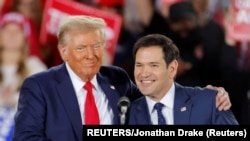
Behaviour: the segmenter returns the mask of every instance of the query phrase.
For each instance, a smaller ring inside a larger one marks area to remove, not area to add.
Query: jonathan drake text
[[[228,130],[230,129],[224,130],[209,129],[203,130],[195,130],[197,129],[189,130],[179,129],[178,128],[177,133],[179,137],[182,136],[191,136],[193,137],[197,136],[195,137],[201,136],[199,137],[206,136],[207,138],[214,137],[239,137],[246,138],[247,134],[247,133],[246,129],[240,130]]]

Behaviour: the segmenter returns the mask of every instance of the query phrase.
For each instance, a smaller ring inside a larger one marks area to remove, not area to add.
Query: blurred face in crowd
[[[135,59],[135,66],[134,75],[136,83],[142,94],[151,98],[156,101],[159,101],[166,93],[170,88],[173,83],[174,79],[177,69],[178,64],[176,60],[172,61],[167,67],[166,61],[165,63],[163,52],[162,50],[163,49],[158,46],[152,46],[148,47],[143,47],[139,48],[136,54]]]
[[[9,23],[5,25],[0,29],[0,39],[1,45],[4,49],[13,50],[20,50],[22,48],[26,41],[26,37],[24,32],[22,28],[19,24],[13,23]]]
[[[184,39],[191,35],[192,29],[193,31],[196,27],[196,23],[194,19],[185,19],[178,21],[170,24],[170,26],[171,30],[179,36],[179,37]]]
[[[198,14],[206,14],[204,13],[208,10],[209,2],[208,0],[192,0],[194,8]]]
[[[16,0],[16,3],[18,3],[17,9],[23,14],[29,17],[33,14],[35,14],[30,11],[34,11],[34,9],[39,2],[40,4],[40,1],[38,0]]]
[[[175,42],[178,47],[183,49],[186,50],[192,50],[200,44],[201,40],[201,29],[197,24],[197,23],[196,19],[182,19],[184,20],[177,21],[170,24],[171,34],[170,36],[173,41]]]
[[[103,51],[105,43],[104,42],[104,38],[100,31],[101,30],[94,29],[92,30],[71,32],[66,35],[65,34],[66,41],[66,45],[60,48],[60,52],[63,58],[69,65],[74,72],[84,81],[86,81],[91,80],[94,75],[97,74],[102,64]]]

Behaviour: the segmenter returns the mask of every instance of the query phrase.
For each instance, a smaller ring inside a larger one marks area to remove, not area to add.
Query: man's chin
[[[146,90],[142,90],[141,93],[145,96],[150,96],[152,94],[150,93]]]

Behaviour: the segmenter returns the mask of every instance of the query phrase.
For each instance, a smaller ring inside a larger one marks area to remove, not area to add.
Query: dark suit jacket
[[[224,124],[239,124],[235,118],[231,110],[223,111],[218,111],[216,107],[215,101],[217,91],[212,90],[204,88],[194,87],[195,88],[188,87],[184,87],[175,82],[174,110],[174,125],[188,125],[186,124],[196,125],[203,124],[201,125]],[[152,124],[147,104],[145,96],[140,98],[136,100],[137,101],[132,102],[129,115],[129,124],[134,125],[150,125]],[[184,106],[187,110],[182,110]]]
[[[26,79],[23,84],[21,89],[17,112],[15,118],[15,127],[13,141],[83,141],[82,130],[82,124],[79,106],[75,92],[65,64],[52,68],[44,72],[36,74]],[[126,72],[120,68],[112,66],[102,66],[97,76],[97,80],[105,94],[114,113],[113,124],[119,124],[119,112],[117,107],[117,103],[120,97],[126,95],[132,99],[135,98],[138,91],[136,87],[129,78]],[[115,89],[112,89],[114,85]]]

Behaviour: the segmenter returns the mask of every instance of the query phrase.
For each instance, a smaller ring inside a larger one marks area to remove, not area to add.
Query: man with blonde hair
[[[83,141],[82,128],[83,125],[103,125],[120,124],[119,119],[119,112],[117,104],[121,96],[126,96],[133,100],[141,95],[135,85],[124,70],[118,67],[112,66],[102,66],[103,52],[105,45],[105,29],[106,25],[104,20],[99,18],[87,16],[69,16],[61,24],[58,35],[58,49],[62,58],[65,62],[58,66],[53,67],[46,71],[34,75],[26,79],[22,86],[15,121],[14,141],[61,141]],[[231,104],[229,99],[221,97],[222,101],[218,104],[227,109],[226,105]]]
[[[136,87],[132,82],[125,71],[120,68],[113,66],[102,66],[103,52],[106,43],[105,32],[106,23],[103,19],[87,16],[69,16],[62,21],[58,35],[58,49],[64,62],[63,64],[51,68],[47,71],[34,75],[25,80],[22,86],[20,96],[15,122],[14,141],[37,141],[41,140],[62,141],[82,141],[82,126],[86,124],[93,124],[97,125],[102,124],[119,124],[119,111],[117,107],[117,103],[120,97],[125,95],[133,99],[140,95]],[[90,84],[92,89],[85,88],[85,84]],[[96,115],[90,115],[96,113],[93,111],[97,111]],[[89,96],[89,91],[93,92]],[[89,105],[91,102],[96,104]]]

